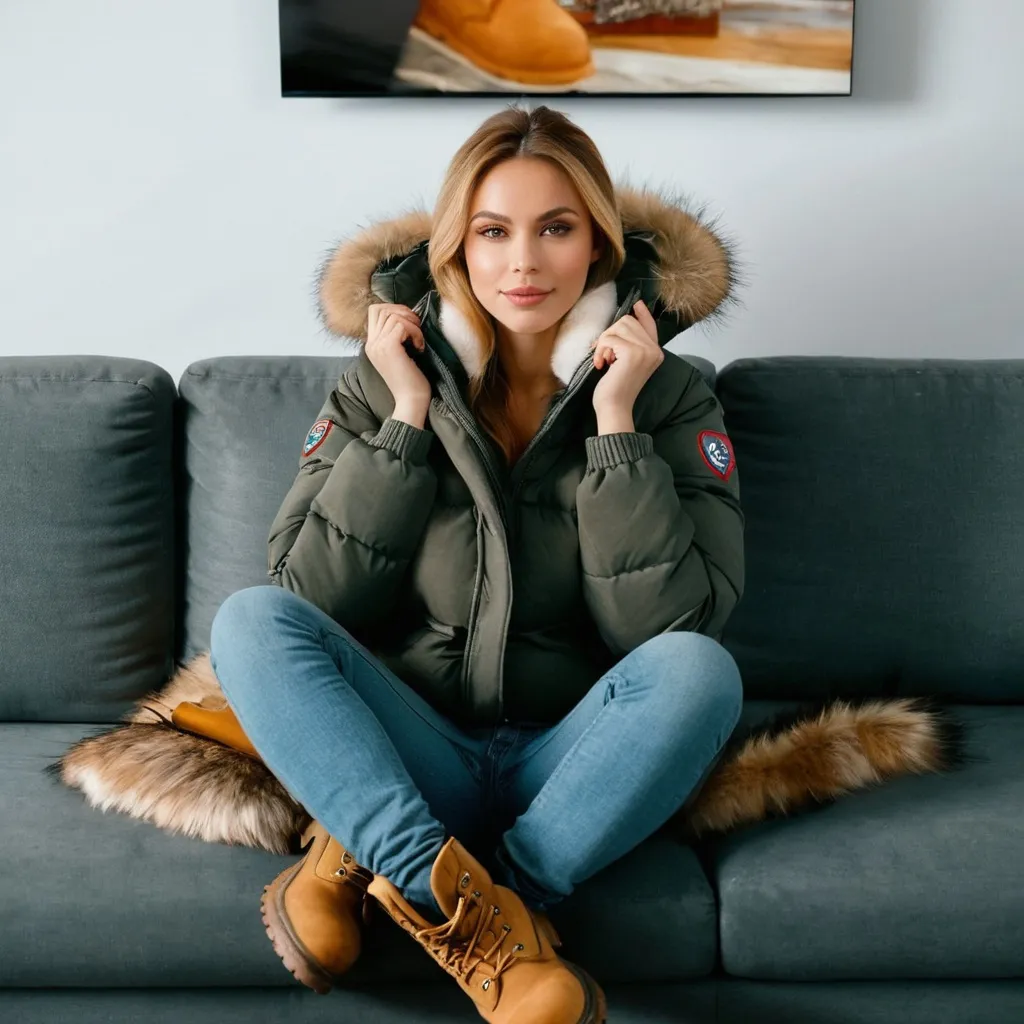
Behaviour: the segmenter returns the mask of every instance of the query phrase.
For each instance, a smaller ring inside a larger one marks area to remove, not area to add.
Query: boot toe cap
[[[563,961],[559,970],[550,967],[542,973],[538,972],[531,979],[521,978],[517,980],[517,988],[521,986],[522,996],[509,1009],[509,1021],[529,1021],[533,1024],[572,1024],[603,1020],[599,1014],[604,1004],[604,995],[599,986],[577,967],[573,969]],[[507,989],[502,995],[502,999],[508,999]],[[501,998],[498,1006],[504,1010]]]

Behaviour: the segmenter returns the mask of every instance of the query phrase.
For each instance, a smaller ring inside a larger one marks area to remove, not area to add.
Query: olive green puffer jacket
[[[730,296],[734,277],[729,248],[706,224],[660,193],[617,188],[629,256],[616,280],[586,292],[561,323],[551,365],[562,384],[529,448],[512,467],[468,411],[467,382],[483,370],[479,344],[464,317],[433,289],[426,260],[430,215],[419,211],[376,225],[340,245],[323,267],[319,283],[321,311],[329,330],[365,341],[368,305],[380,301],[404,303],[420,313],[427,351],[412,354],[431,382],[433,396],[424,430],[391,418],[395,399],[364,351],[346,369],[301,445],[298,472],[269,531],[269,579],[318,605],[442,713],[465,728],[509,722],[550,725],[565,715],[608,668],[647,639],[671,630],[699,631],[718,639],[744,588],[743,528],[737,468],[718,400],[694,365],[669,352],[638,395],[633,411],[635,432],[599,435],[590,396],[602,372],[593,367],[590,343],[642,296],[658,321],[660,344],[719,309]]]

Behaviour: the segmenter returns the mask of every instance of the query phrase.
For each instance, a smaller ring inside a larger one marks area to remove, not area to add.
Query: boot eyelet
[[[481,891],[479,890],[474,890],[472,895],[475,897],[479,898],[481,895]]]
[[[460,887],[464,888],[468,886],[471,880],[470,875],[467,871],[462,877],[460,883]]]
[[[490,979],[485,979],[482,984],[483,990],[488,990],[490,986]]]
[[[521,951],[525,948],[523,944],[521,943],[517,943],[514,947],[514,951]]]
[[[342,863],[348,864],[352,859],[350,854],[346,853],[342,857]]]
[[[511,931],[511,926],[507,923],[502,925],[503,931],[507,932]]]
[[[499,915],[500,913],[500,909],[498,906],[494,906],[493,909],[493,914],[495,915]]]
[[[334,873],[335,876],[347,876],[347,870],[343,867],[339,867]]]

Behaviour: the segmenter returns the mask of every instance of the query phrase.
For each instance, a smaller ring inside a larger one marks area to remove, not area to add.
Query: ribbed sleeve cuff
[[[652,434],[639,432],[618,432],[585,437],[588,470],[603,468],[610,468],[620,463],[636,461],[654,451]]]
[[[384,421],[378,433],[366,443],[372,446],[388,449],[400,457],[414,463],[424,464],[434,436],[433,431],[418,428],[404,421],[388,417]]]

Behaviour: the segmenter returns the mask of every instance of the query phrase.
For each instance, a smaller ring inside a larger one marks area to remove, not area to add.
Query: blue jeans
[[[335,621],[309,601],[273,584],[241,589],[222,602],[211,627],[211,663],[231,708],[266,765],[293,797],[366,868],[389,879],[410,900],[424,908],[437,907],[429,886],[431,866],[451,834],[488,869],[493,880],[515,890],[529,907],[544,910],[648,837],[694,797],[714,766],[741,713],[742,687],[736,662],[719,642],[703,634],[682,631],[657,635],[630,652],[602,676],[562,720],[551,726],[508,724],[463,730],[439,713]]]

